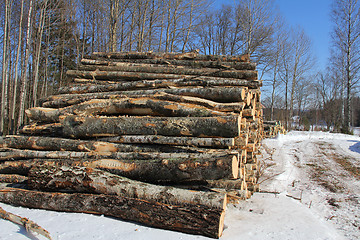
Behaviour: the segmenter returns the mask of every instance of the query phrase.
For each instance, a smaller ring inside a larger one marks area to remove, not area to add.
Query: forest
[[[3,135],[16,133],[17,129],[28,122],[23,110],[37,105],[40,99],[53,94],[61,87],[70,83],[65,74],[67,70],[76,69],[82,58],[94,52],[145,51],[160,52],[183,52],[198,51],[202,54],[229,55],[249,54],[252,61],[256,63],[259,74],[259,79],[263,81],[262,98],[265,120],[281,120],[288,128],[292,128],[291,121],[299,116],[300,124],[307,129],[312,125],[346,133],[351,133],[352,127],[360,126],[360,100],[358,92],[360,61],[360,4],[358,0],[333,0],[329,16],[332,26],[329,38],[331,38],[330,57],[325,69],[318,70],[311,39],[300,26],[291,26],[277,9],[275,0],[237,0],[219,7],[209,0],[38,0],[0,0],[0,48],[1,92],[0,133]]]

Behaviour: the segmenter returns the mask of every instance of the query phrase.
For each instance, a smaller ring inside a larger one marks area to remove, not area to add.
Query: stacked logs
[[[264,131],[264,138],[271,138],[276,136],[279,134],[286,134],[286,130],[285,126],[282,125],[280,121],[264,121],[263,125]]]
[[[262,111],[260,101],[261,81],[257,80],[256,64],[250,62],[247,55],[237,57],[200,55],[196,52],[180,54],[170,53],[151,53],[127,52],[123,53],[96,53],[82,60],[78,70],[69,70],[66,75],[72,80],[72,85],[60,88],[59,93],[42,100],[39,107],[31,108],[25,111],[32,123],[23,127],[19,135],[0,138],[0,181],[13,183],[27,180],[27,189],[6,188],[0,191],[0,201],[12,204],[63,211],[88,212],[108,215],[139,222],[152,226],[217,238],[221,235],[226,202],[249,198],[253,192],[258,190],[257,184],[259,163],[256,158],[262,137]]]

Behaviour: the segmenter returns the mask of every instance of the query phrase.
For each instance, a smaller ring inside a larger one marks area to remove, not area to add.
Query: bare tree
[[[12,95],[13,95],[10,121],[11,123],[11,130],[13,134],[16,128],[15,121],[15,116],[17,101],[18,85],[19,67],[20,53],[22,42],[22,26],[24,11],[24,1],[21,1],[21,8],[19,24],[18,31],[18,37],[16,54],[15,67],[15,73],[13,91]]]
[[[290,102],[290,119],[294,114],[294,103],[296,91],[297,86],[301,80],[306,78],[306,74],[311,70],[311,68],[314,64],[314,60],[311,49],[311,41],[309,37],[305,34],[304,30],[295,30],[293,33],[292,45],[293,49],[293,56],[291,68],[291,92],[290,97],[291,95]]]
[[[35,59],[34,68],[33,74],[34,76],[33,85],[32,102],[32,106],[36,106],[37,105],[38,95],[38,88],[39,76],[40,56],[42,48],[42,41],[43,35],[46,16],[46,12],[48,3],[48,1],[46,0],[40,3],[40,16],[38,22],[38,26],[36,38],[37,36],[38,40],[35,46],[35,52],[34,61]]]
[[[269,69],[267,73],[269,75],[269,79],[264,82],[270,85],[271,93],[269,108],[270,108],[270,120],[274,120],[274,114],[276,97],[278,96],[278,92],[279,88],[281,82],[279,73],[282,71],[282,66],[281,61],[286,57],[281,55],[286,53],[285,49],[287,45],[288,39],[288,34],[285,30],[284,23],[282,22],[278,22],[281,23],[277,25],[278,31],[274,34],[272,43],[269,47],[269,53],[267,57],[267,61],[269,66]]]
[[[342,74],[343,84],[342,82],[343,92],[343,125],[342,130],[346,133],[350,132],[351,108],[351,97],[355,85],[359,80],[360,57],[360,53],[358,50],[360,46],[360,19],[359,4],[358,0],[334,0],[332,7],[332,21],[334,25],[332,30],[333,52],[336,57],[340,57],[338,62],[339,70]]]
[[[252,55],[256,54],[257,49],[272,37],[271,36],[275,30],[273,27],[277,20],[275,12],[274,0],[240,0],[236,10],[237,12],[236,16],[236,20],[239,24],[240,29],[241,33],[241,43],[243,52]]]

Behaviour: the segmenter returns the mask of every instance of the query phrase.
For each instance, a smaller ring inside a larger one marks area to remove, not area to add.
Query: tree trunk
[[[214,238],[220,238],[223,228],[223,221],[225,213],[224,209],[210,208],[200,205],[195,205],[181,206],[158,203],[152,203],[144,200],[133,198],[121,197],[114,195],[92,194],[75,193],[71,194],[33,191],[20,189],[5,189],[0,191],[0,201],[7,204],[18,206],[60,211],[89,213],[110,216],[141,223],[149,226],[189,233],[194,234],[198,234]]]
[[[22,73],[21,81],[20,100],[20,106],[19,111],[18,122],[17,126],[19,126],[23,125],[24,121],[24,115],[26,99],[27,86],[28,78],[28,72],[30,53],[29,54],[30,48],[30,43],[31,35],[30,37],[31,32],[32,16],[33,0],[30,0],[28,16],[27,23],[26,45],[24,65]]]
[[[133,72],[131,67],[124,68],[118,67],[112,67],[113,68],[111,71],[111,67],[102,66],[100,67],[94,67],[95,71],[75,70],[67,70],[67,77],[80,78],[84,78],[100,80],[123,81],[167,79],[194,78],[205,77],[230,78],[252,80],[257,80],[257,72],[248,70],[220,70],[204,71],[193,69],[194,70],[183,68],[150,68],[146,71],[153,71],[151,72],[140,72],[143,68],[133,67]],[[122,69],[127,69],[128,71],[120,70]],[[90,69],[90,66],[86,67]],[[139,71],[135,71],[136,68]]]
[[[152,99],[156,99],[176,102],[193,104],[203,106],[212,109],[216,111],[231,112],[235,112],[240,113],[243,109],[246,103],[242,102],[221,103],[215,102],[210,100],[197,97],[176,95],[161,92],[150,96]],[[110,93],[106,94],[101,94],[93,96],[91,94],[71,95],[60,95],[51,97],[46,100],[42,105],[43,107],[54,108],[64,107],[82,103],[94,99],[115,99],[128,98],[129,96],[113,94]],[[149,95],[135,95],[132,97],[143,98],[149,98]]]
[[[4,22],[3,37],[3,41],[2,64],[2,76],[1,81],[2,79],[1,92],[1,99],[0,122],[0,135],[7,134],[7,130],[5,124],[5,119],[7,119],[8,113],[8,86],[9,82],[8,69],[8,60],[10,57],[9,50],[8,52],[9,45],[8,47],[10,37],[9,34],[10,30],[9,27],[9,23],[11,18],[10,13],[10,1],[6,0],[5,3],[5,9],[4,13],[5,17]]]
[[[37,166],[42,165],[57,166],[61,166],[66,165],[70,166],[72,165],[74,161],[67,160],[61,159],[33,159],[29,160],[7,161],[1,161],[0,164],[0,174],[14,175],[14,174],[18,175],[27,176],[31,168]]]
[[[35,106],[37,105],[38,95],[39,70],[40,60],[40,56],[42,44],[43,39],[42,38],[44,30],[46,16],[47,4],[47,0],[42,3],[43,4],[40,15],[39,20],[39,26],[38,33],[37,33],[39,41],[36,45],[35,50],[36,48],[36,52],[34,58],[34,70],[33,74],[34,76],[33,85],[32,102],[31,106]]]
[[[81,94],[70,94],[54,95],[47,98],[43,100],[42,105],[44,107],[53,107],[57,108],[79,103],[93,99],[123,98],[126,97],[147,97],[166,93],[175,95],[196,97],[214,101],[221,103],[228,103],[243,102],[246,93],[243,88],[237,88],[221,87],[213,88],[209,87],[207,88],[181,88],[159,89],[142,90],[130,91],[107,92],[103,93],[101,92],[97,93]]]
[[[64,166],[60,167],[48,166],[41,166],[30,169],[28,183],[30,188],[38,190],[59,192],[60,191],[104,194],[109,195],[116,195],[122,197],[135,198],[145,200],[154,203],[158,202],[166,204],[183,206],[190,205],[200,205],[212,208],[223,209],[226,207],[225,196],[222,194],[207,192],[191,191],[169,186],[154,185],[133,180],[106,172],[101,170],[91,168],[79,167],[70,167]]]
[[[140,66],[157,67],[166,66],[171,67],[180,66],[192,68],[213,68],[221,70],[222,69],[248,70],[256,70],[256,64],[248,62],[235,62],[213,61],[205,61],[207,60],[201,61],[178,60],[160,59],[130,59],[132,60],[126,59],[119,60],[113,59],[106,59],[102,58],[98,59],[91,57],[94,59],[86,58],[81,60],[81,63],[85,65],[92,65],[115,66]]]
[[[193,146],[197,143],[202,146],[212,147],[212,145],[227,148],[231,143],[232,138],[222,138],[216,139],[209,138],[205,139],[199,138],[186,138],[177,140],[170,137],[164,137],[158,136],[154,137],[150,136],[128,136],[116,137],[113,139],[113,143],[108,141],[92,141],[78,140],[54,137],[19,136],[12,136],[0,137],[0,148],[28,149],[46,151],[64,151],[87,152],[101,152],[105,153],[116,152],[186,152],[193,153],[205,151],[207,149],[202,149],[190,147],[155,145],[149,145],[158,143],[150,141],[157,138],[162,139],[162,144],[170,145],[172,140],[173,141],[172,145],[181,145],[176,142],[183,142],[183,146]],[[144,143],[146,144],[136,145],[133,143]],[[166,138],[168,138],[170,143],[166,143]],[[137,139],[145,139],[142,142]],[[123,139],[123,143],[119,143]]]
[[[197,182],[182,182],[180,186],[178,187],[191,188],[189,189],[196,188],[204,188],[204,187],[209,189],[214,188],[228,190],[240,190],[244,189],[245,185],[244,179],[237,179],[233,180],[225,179],[220,179],[218,180],[205,180]],[[173,185],[176,186],[178,185]]]
[[[67,94],[71,93],[75,94],[84,93],[109,92],[118,91],[125,91],[147,89],[154,89],[174,87],[201,87],[217,86],[222,87],[226,86],[237,87],[245,91],[249,88],[259,88],[262,82],[253,80],[231,79],[214,79],[203,77],[205,78],[197,79],[192,78],[190,79],[175,79],[153,80],[148,80],[128,82],[113,83],[105,82],[93,82],[93,80],[89,80],[92,84],[88,84],[86,79],[78,79],[75,81],[81,81],[86,84],[75,85],[67,87],[63,87],[59,89],[59,94]]]
[[[141,181],[150,182],[168,182],[173,183],[185,181],[218,180],[216,179],[236,179],[238,176],[238,161],[236,156],[232,156],[231,158],[227,157],[209,158],[191,158],[187,159],[181,158],[176,159],[148,160],[147,161],[141,160],[136,161],[130,160],[124,160],[104,159],[92,161],[93,162],[84,163],[84,166],[105,170],[114,174],[123,176]]]
[[[70,70],[67,72],[68,76],[75,77],[80,77],[100,79],[117,79],[124,78],[124,80],[132,80],[134,77],[136,80],[136,76],[127,78],[128,75],[137,73],[139,80],[146,79],[150,79],[154,76],[160,76],[153,79],[161,79],[163,74],[165,79],[171,79],[184,77],[197,76],[205,76],[225,78],[229,78],[244,79],[253,80],[257,79],[257,71],[251,70],[234,70],[207,68],[185,68],[181,67],[177,68],[165,67],[161,66],[159,67],[142,65],[140,66],[129,66],[117,64],[116,66],[90,65],[81,65],[78,71],[74,70]]]
[[[150,144],[159,144],[183,146],[208,147],[215,148],[230,148],[234,146],[234,138],[207,138],[185,137],[171,137],[156,135],[124,135],[122,136],[101,138],[98,140],[102,141],[118,143],[127,143]]]
[[[95,118],[91,117],[81,117],[69,116],[62,120],[64,135],[76,138],[103,137],[123,135],[154,135],[173,136],[178,137],[182,136],[195,137],[223,137],[232,138],[240,135],[240,117],[235,116],[217,117],[188,117],[184,118],[180,117],[110,117],[106,118],[102,117]]]
[[[178,117],[206,117],[219,116],[234,115],[231,113],[221,112],[212,110],[201,106],[186,103],[182,103],[144,98],[124,98],[122,99],[94,99],[80,104],[58,109],[37,107],[26,110],[27,116],[32,120],[38,122],[58,122],[60,117],[64,115],[80,115],[84,116],[99,115],[132,115]]]
[[[47,136],[55,136],[60,137],[58,136],[63,136],[63,128],[62,124],[58,123],[50,123],[52,124],[48,124],[38,125],[37,124],[27,125],[23,126],[19,131],[20,134],[32,135]]]
[[[229,179],[236,179],[238,176],[238,159],[236,155],[227,155],[222,156],[210,155],[206,158],[200,158],[192,157],[188,153],[189,158],[167,158],[148,160],[132,160],[109,159],[105,158],[97,159],[70,159],[65,157],[60,159],[38,159],[15,161],[7,161],[0,163],[0,174],[16,174],[27,175],[30,169],[41,164],[52,166],[81,166],[99,169],[118,175],[141,181],[150,182],[176,183],[184,181],[199,181],[206,180]],[[129,153],[128,159],[131,157]]]
[[[18,69],[19,63],[22,38],[22,26],[24,11],[24,1],[21,1],[21,8],[19,24],[18,32],[17,50],[15,64],[15,72],[13,92],[13,96],[11,114],[11,133],[15,133],[18,127],[15,122],[15,115],[18,96],[17,98],[18,86],[18,76],[19,72]]]
[[[181,60],[212,61],[235,62],[249,62],[251,57],[247,54],[239,56],[212,55],[200,55],[195,51],[191,52],[185,53],[165,53],[143,52],[120,52],[115,53],[99,52],[94,52],[91,58],[101,57],[111,59],[156,59],[177,60]]]
[[[26,181],[27,179],[27,177],[21,175],[15,174],[0,174],[0,183],[22,183]]]
[[[0,160],[30,159],[56,159],[89,160],[105,158],[124,160],[145,160],[165,160],[190,159],[208,159],[210,158],[215,160],[219,158],[232,160],[234,155],[238,160],[238,154],[235,152],[223,152],[225,151],[217,152],[213,151],[193,153],[191,152],[125,152],[103,151],[94,152],[64,151],[65,150],[57,151],[44,151],[46,150],[38,151],[36,150],[22,149],[5,148],[0,150]]]

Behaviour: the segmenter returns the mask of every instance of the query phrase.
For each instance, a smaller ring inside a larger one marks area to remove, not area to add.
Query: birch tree
[[[7,119],[8,113],[8,87],[9,83],[8,70],[8,63],[10,56],[9,51],[10,33],[9,35],[10,30],[11,10],[11,4],[10,0],[5,0],[5,9],[4,14],[5,16],[4,20],[3,41],[3,45],[2,68],[2,85],[1,108],[1,114],[0,125],[0,134],[6,134],[7,131],[5,121]]]
[[[20,106],[19,110],[18,123],[17,125],[18,127],[22,125],[24,121],[24,115],[26,100],[27,95],[26,94],[27,90],[27,86],[29,75],[28,77],[28,72],[30,53],[31,30],[32,19],[33,1],[34,0],[30,0],[29,5],[28,15],[27,18],[26,39],[26,43],[25,58],[23,66],[22,74],[21,79],[20,100],[19,104]]]

